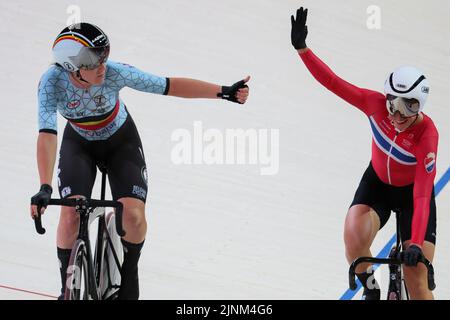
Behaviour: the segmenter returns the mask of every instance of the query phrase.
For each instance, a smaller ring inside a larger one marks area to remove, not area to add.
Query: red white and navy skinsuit
[[[423,121],[402,132],[398,132],[388,118],[388,112],[386,106],[386,99],[384,95],[378,92],[357,87],[347,82],[339,77],[309,49],[300,55],[304,63],[313,76],[325,87],[366,114],[369,120],[373,136],[371,161],[374,169],[380,180],[386,184],[398,187],[414,184],[414,209],[411,234],[411,242],[419,245],[423,244],[428,223],[430,204],[436,171],[436,159],[438,143],[438,132],[432,120],[423,113]]]

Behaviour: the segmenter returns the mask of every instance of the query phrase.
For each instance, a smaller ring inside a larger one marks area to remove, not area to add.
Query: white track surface
[[[29,216],[29,199],[39,188],[35,155],[37,132],[37,86],[39,78],[51,62],[51,42],[67,21],[66,8],[72,4],[80,5],[83,20],[99,24],[110,35],[112,46],[111,59],[131,64],[158,75],[191,77],[228,85],[250,74],[251,96],[244,107],[218,100],[189,100],[151,95],[127,89],[120,92],[139,129],[149,167],[150,193],[147,205],[149,232],[140,263],[141,299],[338,299],[347,288],[347,263],[344,256],[343,231],[344,218],[361,176],[369,161],[371,137],[368,121],[363,114],[323,89],[307,71],[290,45],[290,15],[302,4],[310,9],[308,44],[334,71],[353,84],[381,91],[388,72],[401,64],[413,64],[426,71],[432,85],[426,113],[432,117],[440,132],[437,180],[450,165],[450,116],[449,97],[450,44],[445,34],[450,27],[450,4],[447,0],[419,1],[376,1],[382,10],[382,29],[375,31],[366,28],[367,8],[373,1],[348,0],[344,1],[207,0],[129,1],[0,1],[0,34],[2,39],[0,83],[2,88],[0,191],[0,299],[43,299],[47,297],[8,288],[4,286],[56,296],[60,287],[55,240],[58,212],[56,208],[49,208],[43,220],[47,232],[45,236],[38,235]],[[178,128],[191,129],[195,120],[202,120],[205,128],[274,128],[280,130],[280,172],[273,176],[261,176],[256,165],[173,165],[170,158],[172,148],[171,133]],[[436,299],[450,299],[450,194],[447,186],[438,197],[438,244],[434,263],[436,271]],[[393,218],[374,243],[373,253],[377,254],[394,232]],[[60,116],[59,129],[61,134],[64,122]],[[98,195],[98,181],[94,194]]]

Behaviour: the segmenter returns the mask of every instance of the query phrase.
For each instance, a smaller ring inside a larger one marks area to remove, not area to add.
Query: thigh
[[[96,168],[94,159],[91,156],[83,147],[83,141],[79,141],[76,139],[66,139],[63,137],[59,155],[59,161],[57,173],[58,177],[58,186],[61,199],[76,195],[80,195],[90,198],[96,175]]]
[[[382,182],[378,177],[373,169],[372,165],[370,163],[363,176],[355,193],[353,200],[350,206],[350,209],[359,205],[364,205],[370,208],[379,218],[379,230],[388,222],[391,212],[389,202],[386,196],[387,190]]]
[[[122,134],[126,135],[126,139],[122,139],[122,143],[110,146],[114,152],[109,153],[106,160],[110,185],[113,199],[127,198],[127,197],[139,199],[145,203],[148,189],[148,179],[147,168],[141,141],[133,123],[130,124]]]

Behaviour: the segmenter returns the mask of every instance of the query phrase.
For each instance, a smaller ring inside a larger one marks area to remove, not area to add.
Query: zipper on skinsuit
[[[392,184],[391,180],[390,169],[390,161],[392,153],[393,146],[398,136],[399,132],[397,131],[396,130],[395,136],[391,145],[387,159],[387,169],[388,181],[390,185]]]

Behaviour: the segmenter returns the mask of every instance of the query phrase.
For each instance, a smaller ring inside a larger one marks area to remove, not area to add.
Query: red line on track
[[[0,285],[0,288],[3,288],[16,291],[32,294],[57,299],[57,297],[55,296],[43,293],[36,292],[23,289],[13,287],[2,285]]]

